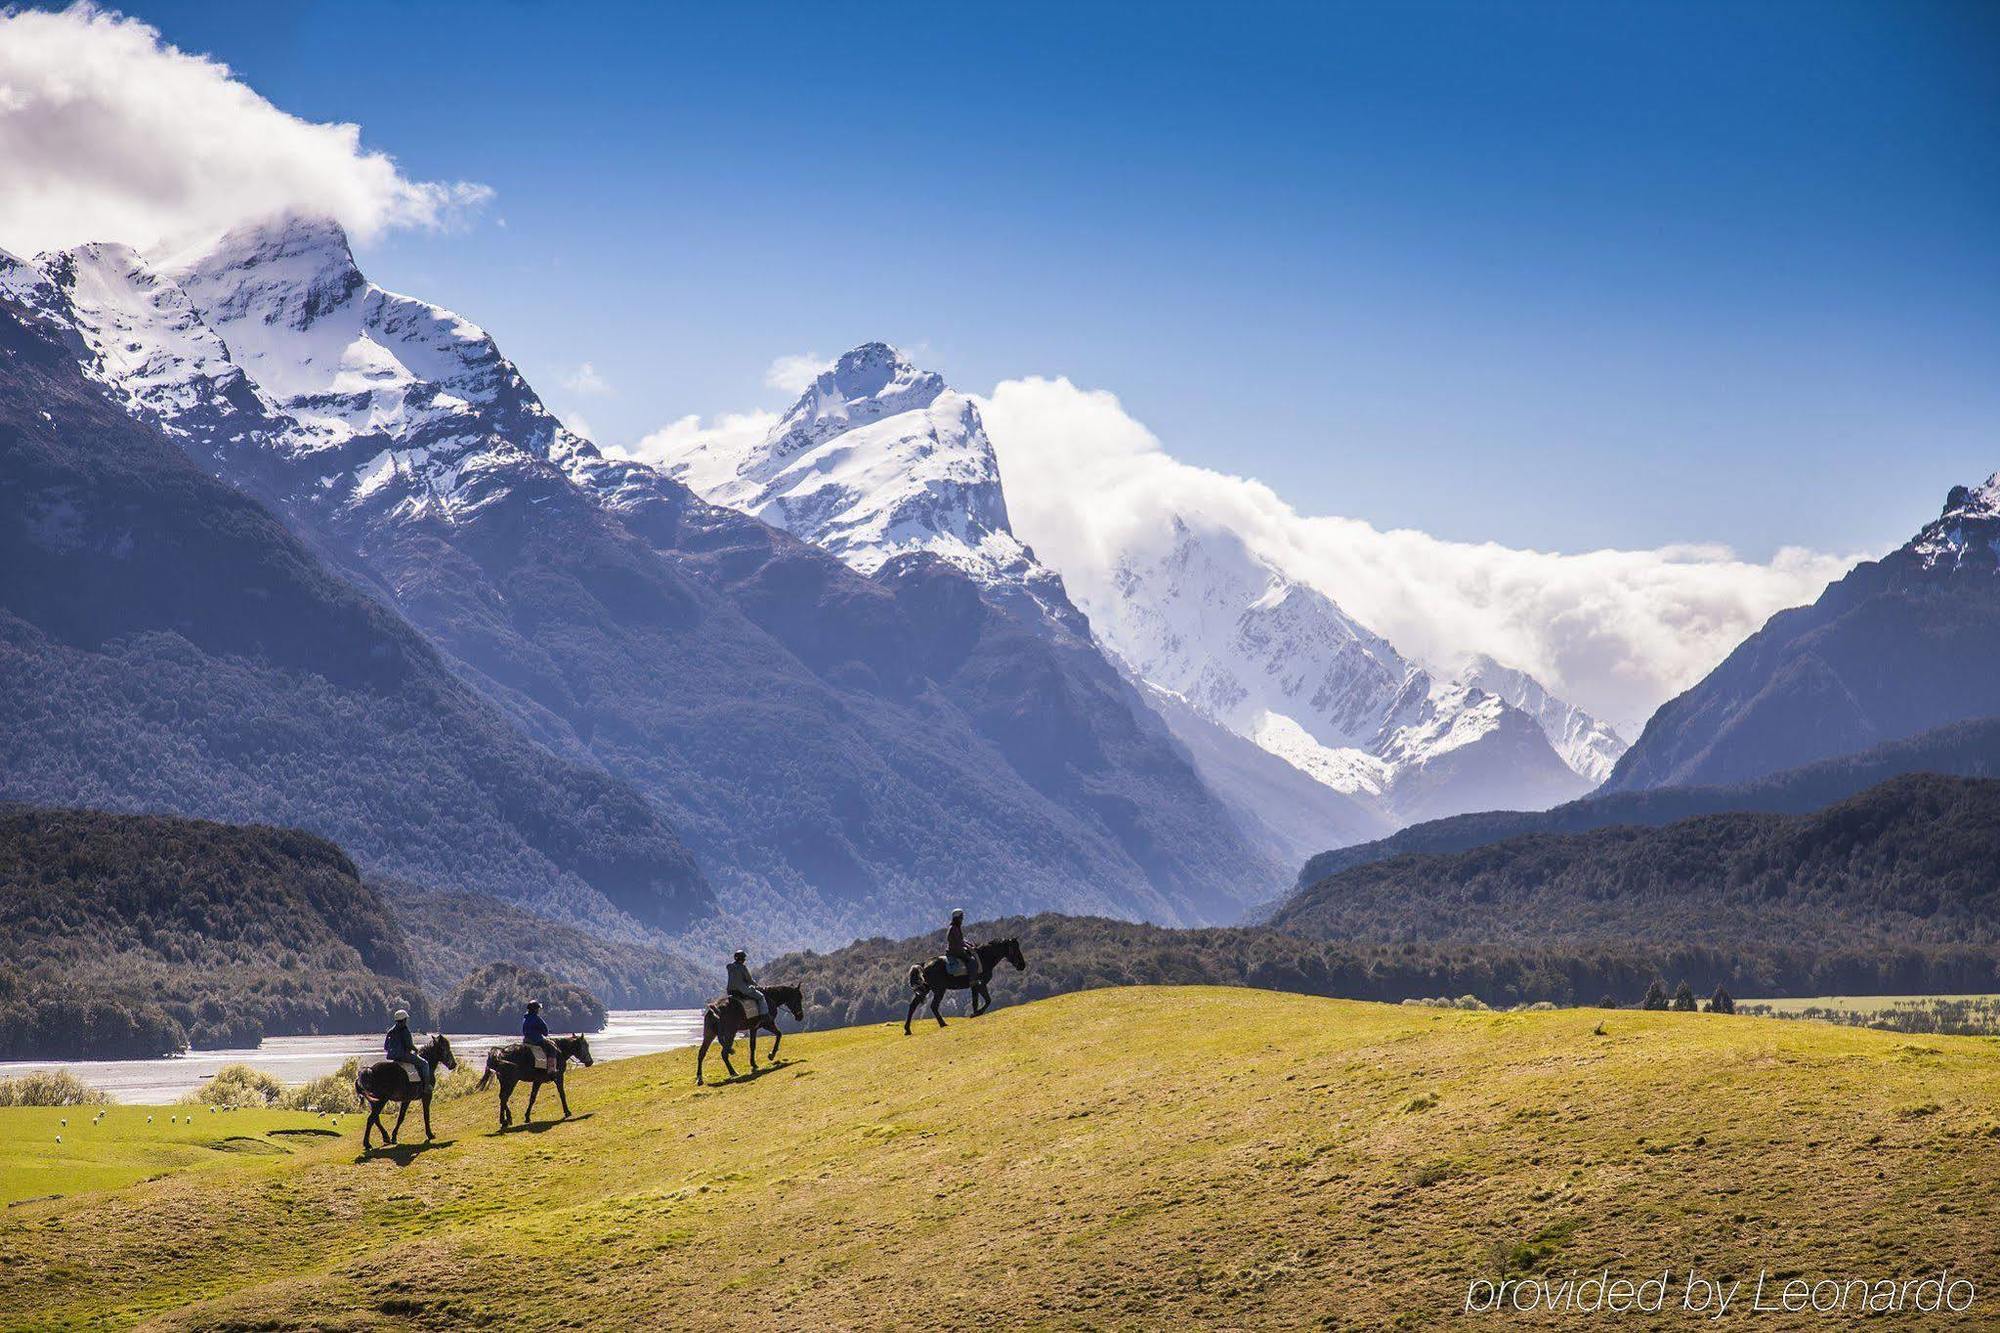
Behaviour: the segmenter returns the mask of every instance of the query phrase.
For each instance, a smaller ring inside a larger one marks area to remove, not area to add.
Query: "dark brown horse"
[[[483,1090],[497,1074],[499,1081],[499,1105],[500,1127],[505,1130],[512,1122],[510,1098],[516,1083],[526,1082],[531,1088],[523,1115],[523,1123],[532,1123],[532,1109],[540,1087],[545,1083],[553,1083],[560,1099],[564,1119],[571,1115],[563,1082],[568,1061],[575,1060],[587,1067],[595,1063],[586,1038],[581,1033],[552,1039],[557,1055],[553,1070],[545,1069],[532,1057],[524,1041],[489,1049],[477,1088]]]
[[[992,1005],[988,985],[998,963],[1004,959],[1018,970],[1025,970],[1026,964],[1017,938],[1009,938],[976,945],[977,969],[970,974],[953,972],[946,957],[938,956],[925,965],[913,965],[908,975],[913,994],[906,1017],[905,1032],[909,1036],[911,1019],[928,998],[932,1016],[941,1028],[946,1025],[939,1010],[942,1000],[949,990],[968,989],[972,992],[971,1016],[978,1016]]]
[[[703,1084],[705,1058],[710,1045],[719,1041],[721,1057],[732,1078],[737,1075],[730,1058],[735,1037],[746,1030],[749,1034],[750,1066],[753,1073],[758,1069],[755,1046],[758,1030],[769,1030],[773,1036],[770,1054],[775,1061],[783,1035],[774,1021],[779,1008],[790,1009],[796,1021],[803,1021],[801,988],[794,986],[770,986],[761,988],[769,1002],[770,1012],[753,1020],[747,1017],[740,1002],[733,996],[723,996],[709,1004],[704,1011],[704,1034],[697,1061],[697,1085]]]
[[[410,1101],[421,1100],[426,1142],[433,1138],[430,1115],[435,1070],[440,1064],[454,1071],[458,1065],[447,1037],[435,1033],[418,1053],[433,1069],[433,1079],[419,1083],[412,1081],[402,1063],[385,1059],[360,1069],[355,1078],[354,1089],[369,1113],[364,1129],[364,1152],[369,1151],[371,1134],[376,1129],[383,1129],[385,1146],[397,1142]],[[390,1100],[399,1104],[399,1112],[393,1128],[381,1126],[380,1117]]]

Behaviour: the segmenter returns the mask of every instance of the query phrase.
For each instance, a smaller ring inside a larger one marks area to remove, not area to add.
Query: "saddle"
[[[422,1080],[422,1073],[420,1067],[413,1061],[406,1059],[395,1062],[405,1074],[407,1081],[413,1084],[420,1084]]]
[[[733,1012],[742,1023],[752,1023],[764,1015],[763,1007],[753,998],[731,993],[717,999],[715,1006],[720,1012]]]
[[[554,1072],[556,1065],[556,1056],[546,1048],[530,1043],[523,1043],[522,1048],[526,1061],[530,1066],[542,1072]]]
[[[955,978],[968,979],[976,975],[976,970],[971,959],[949,955],[940,955],[944,962],[948,976]]]

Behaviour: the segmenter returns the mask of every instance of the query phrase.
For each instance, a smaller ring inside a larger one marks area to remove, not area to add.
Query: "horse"
[[[504,1130],[513,1122],[509,1099],[517,1082],[526,1082],[531,1088],[523,1116],[523,1123],[532,1123],[532,1109],[541,1084],[553,1082],[561,1102],[564,1119],[572,1113],[567,1102],[564,1079],[567,1062],[576,1060],[586,1067],[593,1065],[594,1060],[586,1038],[579,1033],[552,1040],[558,1055],[553,1070],[545,1070],[531,1057],[524,1042],[491,1049],[487,1052],[484,1069],[476,1088],[482,1091],[497,1074],[499,1081],[499,1106],[500,1128]]]
[[[997,963],[1004,959],[1023,972],[1027,968],[1018,939],[1008,938],[977,945],[974,951],[979,963],[977,971],[970,975],[951,972],[946,956],[935,957],[928,964],[911,966],[908,977],[913,994],[906,1017],[905,1034],[910,1035],[912,1018],[928,997],[932,1014],[940,1027],[946,1026],[940,1012],[940,1003],[949,989],[971,989],[973,1002],[971,1016],[977,1017],[992,1005],[988,985]]]
[[[384,1059],[357,1071],[354,1082],[355,1093],[370,1112],[364,1127],[364,1152],[369,1150],[372,1130],[383,1129],[385,1146],[396,1143],[410,1102],[421,1099],[426,1142],[433,1140],[430,1113],[434,1079],[413,1084],[401,1062]],[[457,1063],[447,1037],[440,1033],[434,1034],[418,1053],[435,1070],[439,1064],[454,1071]],[[399,1103],[399,1113],[393,1129],[382,1127],[380,1117],[391,1100]]]
[[[749,1034],[751,1071],[757,1072],[755,1045],[759,1029],[767,1029],[774,1035],[770,1055],[775,1062],[783,1034],[774,1021],[779,1008],[790,1009],[796,1021],[803,1021],[801,988],[797,986],[769,986],[762,988],[771,1011],[752,1020],[744,1016],[740,1002],[733,996],[724,996],[710,1003],[704,1010],[704,1034],[697,1061],[697,1086],[704,1084],[703,1066],[709,1046],[719,1040],[721,1057],[732,1079],[737,1075],[730,1058],[735,1037],[746,1030]]]

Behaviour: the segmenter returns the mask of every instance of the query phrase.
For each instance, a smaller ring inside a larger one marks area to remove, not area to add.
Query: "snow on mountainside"
[[[1505,666],[1481,653],[1459,675],[1458,680],[1491,693],[1535,719],[1559,755],[1575,772],[1595,783],[1604,781],[1629,745],[1610,726],[1549,693],[1537,680],[1523,672]]]
[[[937,554],[995,590],[1027,589],[1073,631],[1094,636],[1147,691],[1147,700],[1203,761],[1215,785],[1272,793],[1284,784],[1248,784],[1256,765],[1229,759],[1179,711],[1187,708],[1340,793],[1395,818],[1488,806],[1543,805],[1582,794],[1609,767],[1588,750],[1602,728],[1519,675],[1508,683],[1547,714],[1536,722],[1579,732],[1551,731],[1550,744],[1568,743],[1586,769],[1534,741],[1510,705],[1476,682],[1437,682],[1319,592],[1256,557],[1233,534],[1176,524],[1172,547],[1161,560],[1128,559],[1119,570],[1114,593],[1073,614],[1058,573],[1041,566],[1011,530],[997,461],[974,404],[885,344],[871,343],[850,351],[814,382],[763,440],[751,446],[700,440],[667,460],[668,471],[714,502],[742,509],[833,552],[864,573],[910,551]],[[1506,751],[1514,768],[1466,757],[1482,744]]]
[[[2000,572],[2000,472],[1995,473],[1977,487],[1955,487],[1949,494],[1941,517],[1925,527],[1908,545],[1908,549],[1926,571],[1977,569]]]
[[[0,293],[49,317],[83,369],[132,413],[167,430],[201,463],[270,507],[316,550],[391,605],[535,740],[630,780],[672,820],[752,939],[821,946],[852,933],[909,928],[952,899],[992,912],[1059,910],[1191,923],[1232,920],[1253,897],[1278,890],[1290,872],[1204,785],[1158,720],[1096,649],[1057,579],[1012,538],[975,408],[894,357],[856,355],[799,404],[771,455],[773,479],[803,458],[854,468],[871,491],[888,480],[874,455],[910,448],[937,465],[890,513],[856,516],[850,553],[881,543],[876,579],[743,513],[711,506],[654,466],[609,458],[560,424],[478,325],[367,281],[335,224],[294,217],[241,228],[206,246],[152,259],[120,247],[88,246],[23,262],[0,256]]]
[[[1571,769],[1515,707],[1474,681],[1440,682],[1349,616],[1327,595],[1289,577],[1224,527],[1201,528],[1177,517],[1164,555],[1126,554],[1113,577],[1114,593],[1085,607],[1102,640],[1141,677],[1184,697],[1214,719],[1340,792],[1375,800],[1398,821],[1482,808],[1535,808],[1582,794],[1595,780]]]
[[[902,353],[883,343],[868,343],[846,353],[810,385],[764,440],[745,450],[701,441],[666,459],[666,471],[713,503],[741,510],[827,550],[863,574],[873,574],[892,558],[919,552],[930,553],[965,571],[990,590],[1026,594],[1044,614],[1073,632],[1085,632],[1056,576],[1011,531],[995,454],[972,399],[948,389],[939,374],[918,370]]]

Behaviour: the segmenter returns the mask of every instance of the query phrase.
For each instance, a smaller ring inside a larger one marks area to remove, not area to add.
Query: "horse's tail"
[[[476,1090],[482,1090],[486,1088],[494,1075],[496,1068],[496,1051],[490,1048],[486,1054],[483,1072],[478,1082],[475,1086]]]
[[[366,1079],[366,1070],[356,1072],[353,1086],[358,1099],[365,1107],[372,1104],[375,1100],[367,1088]]]
[[[922,964],[914,964],[909,968],[908,979],[909,986],[913,990],[922,989],[925,985]]]

